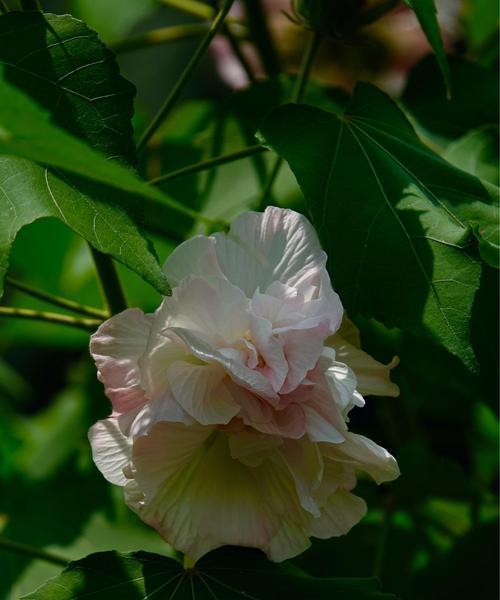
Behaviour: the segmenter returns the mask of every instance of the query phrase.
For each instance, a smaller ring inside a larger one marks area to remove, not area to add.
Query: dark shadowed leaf
[[[368,578],[316,578],[308,575],[291,564],[278,564],[270,562],[260,552],[235,548],[225,548],[209,554],[201,559],[193,569],[186,570],[175,560],[158,555],[141,552],[121,555],[115,552],[97,553],[70,564],[59,577],[48,581],[36,591],[24,597],[27,600],[75,600],[89,596],[98,599],[140,600],[146,597],[170,598],[178,600],[234,600],[241,597],[250,600],[276,600],[284,595],[292,600],[301,600],[305,598],[347,600],[396,600],[393,595],[380,592],[377,580]]]
[[[456,57],[450,58],[450,68],[453,91],[451,98],[447,98],[444,84],[434,57],[430,56],[417,65],[410,74],[403,96],[403,102],[422,126],[430,131],[449,138],[457,138],[469,131],[487,125],[497,125],[499,113],[499,86],[498,73],[494,70],[489,70],[478,65]]]
[[[68,16],[59,17],[34,13],[10,13],[0,17],[0,34],[3,40],[0,50],[0,64],[2,68],[0,122],[0,153],[12,155],[0,157],[0,180],[2,192],[0,199],[0,282],[7,269],[10,248],[19,228],[39,218],[51,216],[58,218],[102,252],[110,254],[137,272],[160,291],[168,291],[168,285],[158,265],[153,249],[141,233],[132,215],[137,216],[139,204],[137,198],[82,179],[77,176],[89,177],[132,193],[155,195],[155,191],[135,176],[130,168],[135,159],[131,125],[133,86],[120,76],[112,54],[106,50],[95,34],[80,21]],[[79,141],[60,128],[83,139],[86,143]],[[35,99],[44,109],[27,97],[24,92]],[[31,161],[41,162],[49,167],[42,166]]]
[[[497,208],[479,180],[453,167],[421,143],[406,118],[386,95],[369,84],[360,84],[355,91],[351,104],[343,118],[306,106],[289,105],[275,111],[264,124],[261,134],[267,143],[288,161],[302,188],[315,225],[328,253],[333,281],[348,311],[375,317],[389,326],[397,325],[416,334],[431,336],[470,366],[475,363],[469,340],[470,311],[479,284],[480,266],[466,251],[471,242],[471,228],[490,231],[497,227]]]

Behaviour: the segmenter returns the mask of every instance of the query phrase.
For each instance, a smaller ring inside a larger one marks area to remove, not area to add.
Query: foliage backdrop
[[[5,275],[86,305],[102,306],[88,243],[116,260],[129,305],[152,311],[169,288],[159,265],[179,242],[196,232],[217,230],[236,215],[258,205],[277,154],[285,160],[268,201],[306,212],[311,218],[328,253],[333,284],[360,330],[365,349],[384,361],[397,354],[402,362],[394,373],[402,397],[370,399],[365,410],[353,415],[352,428],[376,439],[397,457],[403,476],[388,487],[360,486],[370,508],[368,516],[344,538],[315,542],[309,551],[284,565],[274,566],[255,552],[221,550],[203,559],[198,578],[191,580],[172,558],[176,553],[124,506],[120,491],[105,483],[92,462],[86,436],[89,425],[108,414],[108,406],[87,353],[88,332],[43,321],[0,318],[0,538],[74,561],[94,552],[107,552],[76,563],[55,582],[33,593],[47,578],[58,575],[62,567],[0,543],[0,598],[67,598],[60,585],[109,598],[108,587],[119,583],[119,598],[139,598],[153,593],[191,597],[233,598],[238,590],[259,598],[274,598],[284,588],[288,597],[393,598],[496,597],[498,445],[498,81],[493,28],[473,0],[463,3],[461,35],[445,57],[431,0],[410,2],[437,55],[426,57],[408,73],[402,92],[393,99],[371,83],[359,83],[350,94],[333,83],[310,80],[302,104],[289,104],[295,78],[268,70],[268,77],[234,93],[221,78],[213,54],[206,57],[176,105],[139,159],[134,147],[134,129],[138,138],[197,46],[199,37],[125,53],[127,39],[140,46],[141,32],[179,24],[200,25],[200,20],[159,2],[78,1],[43,3],[46,13],[14,11],[0,16],[0,284],[3,305],[47,311],[51,305],[22,293]],[[146,180],[259,143],[273,150],[150,186]],[[109,571],[102,579],[92,574],[97,563]],[[299,45],[308,33],[293,24]],[[485,14],[496,14],[496,3],[485,2]],[[117,60],[108,48],[120,50]],[[224,562],[230,572],[217,571]]]

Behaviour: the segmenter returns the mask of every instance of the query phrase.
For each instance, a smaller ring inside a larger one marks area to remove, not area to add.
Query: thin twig
[[[10,277],[6,277],[6,281],[10,286],[31,296],[37,298],[46,302],[86,316],[94,317],[102,319],[107,319],[110,315],[105,311],[83,305],[68,299],[53,295],[33,287]]]
[[[207,50],[216,34],[221,30],[225,19],[235,0],[225,0],[221,9],[213,21],[208,31],[169,95],[152,121],[143,134],[137,145],[137,151],[139,152],[143,150],[153,135],[172,109],[183,90],[187,82]]]
[[[305,93],[313,62],[321,42],[321,35],[315,32],[310,34],[310,38],[306,47],[302,60],[300,71],[293,88],[290,100],[296,103],[301,102]],[[282,157],[278,157],[273,166],[269,177],[260,197],[258,205],[258,210],[264,210],[268,203],[269,198],[271,197],[274,184],[280,172],[283,161]]]
[[[65,567],[69,562],[69,561],[55,554],[26,544],[17,542],[6,538],[0,535],[0,548],[12,552],[18,553],[48,562],[54,564]]]
[[[207,20],[211,20],[214,16],[215,11],[207,4],[194,0],[157,0],[158,3],[169,6],[196,17]]]
[[[158,45],[170,43],[182,40],[197,38],[206,34],[209,28],[208,23],[192,23],[159,28],[148,31],[135,34],[122,39],[115,42],[110,45],[111,50],[118,54],[121,54],[136,50]]]
[[[101,320],[86,318],[78,319],[78,318],[62,314],[23,308],[0,306],[0,317],[8,317],[42,321],[70,326],[76,328],[88,331],[94,331],[101,324]]]
[[[164,174],[149,181],[148,184],[156,185],[192,174],[208,170],[214,167],[230,163],[239,160],[267,151],[265,147],[259,145],[255,145],[236,152],[216,157]]]

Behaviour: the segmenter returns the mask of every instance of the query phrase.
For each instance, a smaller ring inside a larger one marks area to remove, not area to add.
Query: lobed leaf
[[[34,592],[24,597],[25,600],[75,600],[90,596],[101,599],[139,600],[154,596],[179,600],[233,600],[237,598],[245,598],[249,600],[274,600],[281,597],[284,592],[289,600],[309,598],[320,600],[334,597],[338,600],[396,600],[393,595],[380,592],[377,580],[368,578],[313,578],[289,563],[278,564],[270,562],[260,552],[238,548],[225,548],[206,555],[191,569],[185,570],[180,563],[173,559],[144,552],[137,552],[123,555],[115,552],[96,553],[71,563],[59,576],[47,582]]]
[[[387,96],[369,84],[359,84],[345,115],[341,117],[308,106],[290,105],[275,110],[261,128],[261,134],[266,143],[288,161],[304,193],[309,211],[327,252],[333,281],[348,311],[379,319],[388,326],[394,326],[435,339],[470,367],[476,365],[469,339],[471,308],[479,284],[480,266],[468,251],[471,241],[471,229],[480,227],[490,232],[499,210],[484,187],[476,178],[453,167],[421,143],[404,115]],[[480,239],[491,251],[496,241],[493,237]]]

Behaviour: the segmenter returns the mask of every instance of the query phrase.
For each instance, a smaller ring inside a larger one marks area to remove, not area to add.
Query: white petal
[[[182,281],[174,290],[172,297],[165,298],[161,311],[168,328],[178,327],[188,329],[201,335],[215,347],[231,346],[232,343],[242,338],[249,327],[248,300],[241,290],[224,279],[205,279],[189,276]]]
[[[189,275],[196,275],[200,277],[224,277],[218,265],[215,247],[215,238],[198,235],[180,244],[168,257],[163,267],[163,270],[172,286],[177,286],[183,279]]]
[[[244,365],[226,356],[214,348],[197,333],[182,328],[174,327],[171,330],[182,339],[193,355],[205,362],[210,363],[216,362],[223,366],[228,374],[235,382],[253,392],[268,399],[272,402],[278,403],[278,398],[267,378],[258,371],[250,369]]]
[[[319,508],[314,498],[314,493],[320,486],[323,473],[323,462],[318,445],[311,442],[306,435],[299,440],[285,440],[278,452],[288,468],[293,479],[300,502],[303,508],[314,516],[319,516],[320,513]]]
[[[184,428],[178,425],[158,424],[149,436],[137,440],[134,447],[133,475],[145,497],[140,501],[137,493],[130,499],[130,503],[143,519],[157,529],[168,542],[195,560],[211,549],[228,544],[256,547],[264,546],[279,527],[279,517],[272,513],[264,491],[259,484],[258,472],[231,458],[226,434],[214,432],[209,428]]]
[[[267,435],[254,430],[250,428],[246,428],[241,431],[229,436],[229,443],[230,453],[233,458],[248,466],[259,466],[266,457],[267,457],[283,443],[282,439],[276,436]]]
[[[323,507],[319,518],[311,520],[310,535],[322,539],[326,539],[337,536],[344,535],[365,516],[367,509],[365,501],[357,496],[347,491],[339,490],[331,496]]]
[[[138,363],[147,348],[151,326],[151,318],[147,316],[139,309],[128,309],[104,322],[90,340],[90,350],[98,369],[98,377],[105,387],[105,392],[112,402],[115,412],[122,413],[132,410],[145,402],[144,390],[141,386],[141,375]]]
[[[327,445],[323,446],[322,451],[331,459],[341,461],[352,465],[356,468],[368,473],[378,484],[396,479],[400,474],[399,468],[396,461],[388,451],[371,440],[361,435],[348,432],[344,443],[335,445]]]
[[[118,419],[114,418],[109,418],[97,422],[89,431],[88,437],[92,448],[92,454],[94,462],[107,480],[115,485],[124,486],[127,480],[123,472],[124,467],[126,467],[130,461],[131,455],[131,444],[120,429]]]
[[[389,364],[385,365],[377,361],[367,353],[347,342],[338,334],[328,340],[328,344],[335,348],[337,360],[346,364],[353,371],[356,376],[358,384],[357,386],[360,393],[366,395],[389,396],[395,397],[399,396],[399,387],[394,383],[390,381],[390,371],[399,364],[399,360],[396,356]]]
[[[324,326],[321,325],[313,329],[290,331],[282,334],[287,362],[289,368],[286,380],[281,390],[281,394],[287,394],[294,390],[305,378],[308,372],[314,368],[323,350],[326,333]]]
[[[326,256],[321,249],[317,236],[312,226],[305,217],[291,210],[269,207],[263,213],[247,212],[239,216],[233,223],[229,235],[215,234],[216,249],[219,266],[226,277],[245,292],[249,299],[257,289],[265,290],[272,282],[279,281],[293,287],[312,278],[319,269],[323,268],[326,262]]]
[[[216,364],[210,364],[198,365],[183,361],[179,361],[171,365],[168,370],[168,378],[173,395],[186,412],[202,425],[227,424],[240,410],[239,405],[235,402],[223,383],[226,374],[223,368]]]

